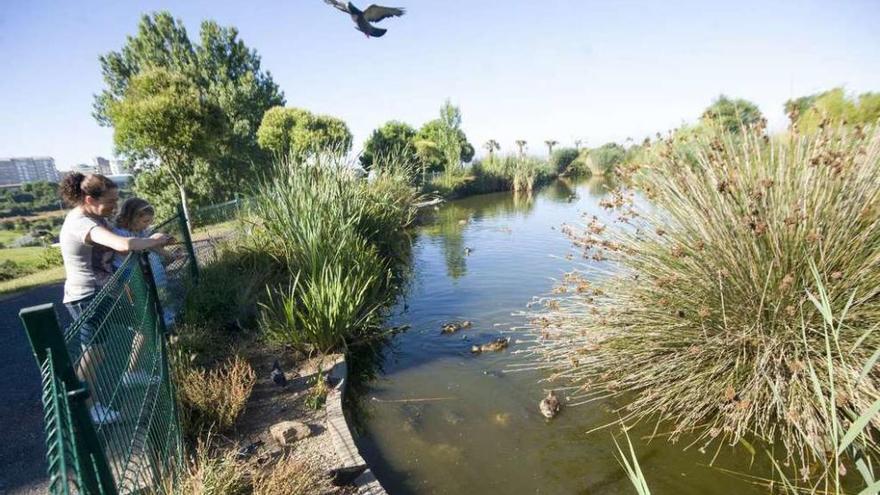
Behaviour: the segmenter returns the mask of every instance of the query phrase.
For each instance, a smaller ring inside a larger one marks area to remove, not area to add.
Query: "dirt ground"
[[[311,403],[315,401],[313,392],[319,379],[326,383],[326,376],[335,361],[335,356],[307,359],[303,357],[297,360],[291,352],[278,353],[264,347],[257,347],[246,351],[243,355],[255,370],[257,381],[243,415],[238,420],[232,441],[237,445],[241,454],[259,461],[268,461],[285,453],[330,475],[341,463],[331,442],[326,425],[326,412],[323,403],[317,411]],[[309,426],[312,435],[285,447],[279,444],[268,431],[271,426],[282,421],[299,421]],[[287,380],[287,386],[280,386],[271,379],[272,366],[277,358]],[[351,487],[341,487],[330,493],[339,494],[355,493]]]

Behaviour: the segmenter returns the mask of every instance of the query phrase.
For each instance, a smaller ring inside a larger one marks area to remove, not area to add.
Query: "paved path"
[[[40,397],[40,375],[18,315],[19,310],[24,307],[50,302],[56,303],[56,311],[63,325],[68,324],[69,318],[61,302],[63,290],[61,283],[37,288],[0,300],[0,347],[2,354],[0,361],[0,448],[0,494],[46,494],[47,482],[45,455],[45,442],[42,407]]]

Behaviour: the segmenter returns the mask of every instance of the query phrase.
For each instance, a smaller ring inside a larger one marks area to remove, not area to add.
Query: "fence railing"
[[[198,267],[186,220],[180,212],[172,218],[155,229],[175,236],[177,242],[161,253],[131,253],[76,321],[65,330],[60,328],[53,304],[24,308],[20,314],[42,376],[50,494],[120,494],[162,491],[162,486],[173,477],[183,462],[183,445],[173,383],[170,374],[166,341],[168,327],[173,324],[186,290],[198,277]]]

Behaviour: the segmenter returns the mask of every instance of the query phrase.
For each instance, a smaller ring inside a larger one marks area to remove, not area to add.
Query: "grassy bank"
[[[555,169],[549,162],[532,157],[501,156],[503,157],[488,157],[456,172],[447,172],[429,181],[424,187],[425,191],[436,193],[447,199],[458,199],[472,195],[506,191],[530,194],[535,189],[548,183],[559,176],[564,170]]]
[[[876,413],[880,390],[875,351],[880,345],[880,270],[876,269],[880,234],[880,131],[855,128],[828,129],[813,135],[788,134],[768,139],[758,129],[741,135],[718,134],[702,136],[682,148],[672,143],[658,143],[654,160],[627,166],[622,179],[636,189],[618,191],[603,205],[617,213],[617,223],[608,226],[593,218],[566,232],[594,267],[569,273],[559,291],[565,295],[547,302],[547,311],[535,316],[535,330],[543,342],[536,350],[540,365],[572,384],[574,403],[618,396],[628,404],[620,413],[625,424],[647,421],[664,423],[672,439],[694,434],[698,443],[738,443],[754,437],[783,444],[783,461],[796,460],[798,475],[834,487],[837,459],[878,459],[876,439],[880,418]],[[866,432],[844,449],[835,449],[844,431]],[[857,419],[874,410],[864,424]],[[649,201],[636,200],[635,191]]]

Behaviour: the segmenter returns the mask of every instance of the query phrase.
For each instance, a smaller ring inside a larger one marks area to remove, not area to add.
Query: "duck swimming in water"
[[[451,322],[444,324],[441,328],[441,333],[445,334],[449,334],[454,333],[462,329],[466,329],[471,327],[471,322],[466,320],[461,322]]]
[[[550,390],[545,398],[540,401],[539,405],[539,409],[541,413],[545,418],[550,419],[554,418],[558,413],[561,408],[561,403],[555,395],[555,391]]]
[[[473,353],[477,354],[485,352],[497,352],[502,350],[508,347],[510,340],[510,338],[501,337],[488,343],[480,345],[473,345],[471,351]]]

